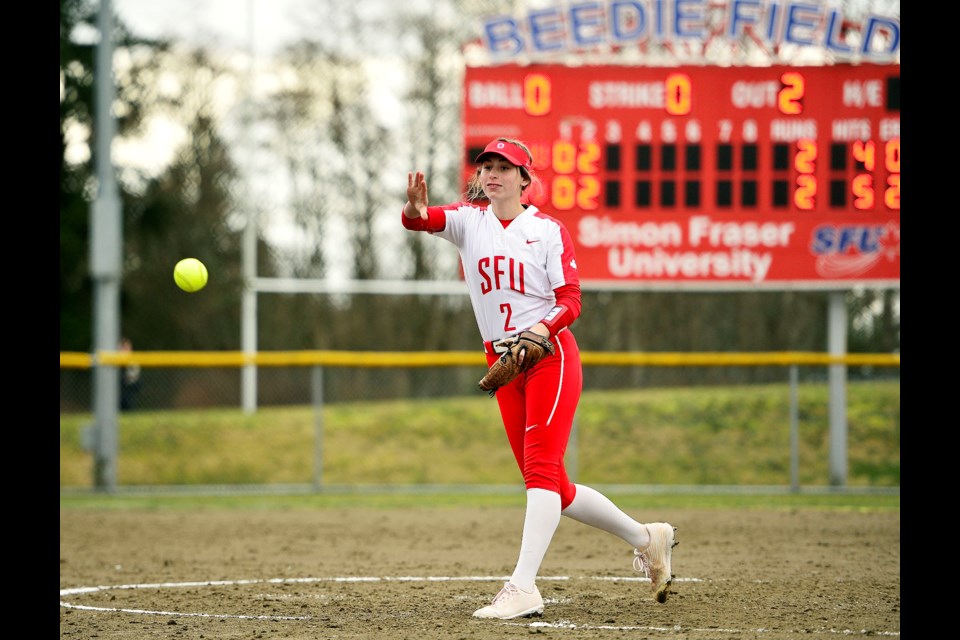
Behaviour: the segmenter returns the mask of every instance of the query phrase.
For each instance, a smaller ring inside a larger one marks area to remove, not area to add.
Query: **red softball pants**
[[[582,389],[583,379],[579,348],[572,332],[565,328],[553,338],[556,348],[555,354],[546,358],[495,393],[507,436],[527,489],[538,488],[560,493],[562,510],[573,501],[576,491],[565,470],[564,458]],[[487,350],[488,365],[492,365],[498,355]]]

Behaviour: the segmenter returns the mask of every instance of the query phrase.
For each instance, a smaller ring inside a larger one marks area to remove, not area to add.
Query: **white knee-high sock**
[[[528,489],[525,517],[519,558],[510,581],[522,590],[529,592],[533,591],[538,571],[561,518],[560,495],[555,492],[543,489]]]
[[[645,526],[630,517],[605,496],[592,488],[577,483],[575,499],[561,514],[581,522],[608,532],[622,539],[635,548],[644,548],[650,543],[649,532]]]

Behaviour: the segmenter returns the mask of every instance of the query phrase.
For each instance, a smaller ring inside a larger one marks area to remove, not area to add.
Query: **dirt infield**
[[[666,604],[655,604],[648,593],[649,584],[631,569],[632,550],[611,536],[564,518],[543,565],[539,587],[547,605],[543,617],[508,622],[475,620],[470,614],[494,595],[515,563],[523,514],[520,508],[457,508],[396,510],[365,508],[302,510],[114,511],[60,509],[60,638],[102,640],[140,638],[348,639],[485,640],[539,636],[563,639],[667,638],[692,640],[900,635],[900,513],[821,510],[677,510],[635,515],[646,521],[667,520],[678,527],[673,592]]]

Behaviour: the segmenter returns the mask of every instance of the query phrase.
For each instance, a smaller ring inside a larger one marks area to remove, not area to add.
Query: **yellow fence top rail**
[[[144,351],[131,352],[104,351],[93,354],[81,352],[60,352],[60,369],[87,369],[99,364],[118,367],[135,364],[145,367],[240,367],[249,365],[266,366],[388,367],[395,368],[450,366],[486,366],[485,355],[473,351],[405,352],[318,351],[276,351],[249,353],[238,351]],[[900,367],[900,354],[848,354],[840,356],[818,352],[703,352],[697,353],[663,352],[585,352],[580,355],[585,366],[748,366],[839,365]]]

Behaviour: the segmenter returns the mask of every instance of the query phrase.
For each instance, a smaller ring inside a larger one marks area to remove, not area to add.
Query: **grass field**
[[[323,408],[322,438],[318,438],[318,417],[311,407],[262,408],[250,416],[234,408],[200,410],[122,413],[120,418],[118,484],[122,487],[213,485],[311,485],[317,476],[328,487],[488,485],[519,486],[520,477],[505,440],[495,402],[485,397],[335,404]],[[622,392],[588,392],[583,395],[567,463],[572,476],[585,483],[600,485],[703,486],[789,486],[791,478],[789,388],[785,385],[650,389]],[[900,488],[900,381],[859,383],[848,384],[848,487]],[[829,412],[827,385],[806,383],[799,388],[799,485],[819,488],[829,485]],[[92,455],[82,447],[84,427],[91,422],[90,414],[60,414],[60,489],[85,489],[92,485]]]
[[[65,493],[60,496],[60,509],[205,511],[209,510],[302,510],[354,508],[387,510],[418,508],[523,508],[526,498],[521,488],[509,493],[452,490],[432,493],[394,492],[316,493],[306,495],[245,493],[212,495],[204,494],[173,495],[160,493],[138,494]],[[597,486],[624,509],[660,510],[669,508],[700,509],[796,510],[807,509],[867,512],[900,511],[900,494],[857,494],[853,493],[785,494],[699,493],[695,494],[624,492],[612,491],[607,487]]]

